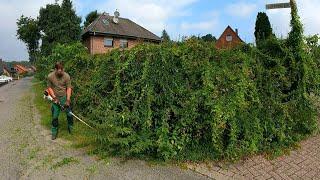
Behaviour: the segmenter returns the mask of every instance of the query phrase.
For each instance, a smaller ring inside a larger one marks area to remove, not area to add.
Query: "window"
[[[120,42],[120,48],[128,48],[128,41],[125,39],[121,39]]]
[[[227,42],[231,42],[233,37],[231,36],[233,35],[228,35],[227,34],[226,39]]]
[[[107,47],[113,47],[113,39],[111,38],[105,38],[104,41],[104,46]]]
[[[104,19],[102,20],[105,25],[109,25],[109,23],[107,19]]]

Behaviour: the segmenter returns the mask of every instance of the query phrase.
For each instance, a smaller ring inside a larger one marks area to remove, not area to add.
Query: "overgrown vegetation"
[[[262,52],[254,48],[245,47],[233,50],[218,51],[210,44],[194,40],[179,44],[171,44],[155,45],[145,44],[128,51],[115,50],[106,55],[91,57],[79,43],[70,46],[62,45],[56,47],[51,55],[40,62],[42,71],[38,75],[43,81],[57,58],[64,61],[66,70],[73,78],[75,112],[81,112],[83,116],[98,128],[96,140],[104,150],[118,155],[135,156],[146,155],[163,159],[218,159],[223,158],[234,159],[249,154],[288,146],[316,130],[316,116],[314,106],[309,102],[309,92],[287,92],[286,87],[292,83],[284,59],[292,56],[291,52],[285,48],[285,43],[274,39],[268,42],[270,48]],[[309,76],[315,76],[311,70],[305,80],[309,91],[316,93],[317,88],[312,86],[314,79]],[[312,70],[313,62],[303,65]]]
[[[122,51],[118,49],[104,55],[94,56],[89,55],[84,47],[79,43],[67,45],[57,45],[52,51],[51,55],[41,58],[38,62],[38,79],[44,80],[56,61],[61,60],[65,65],[65,69],[73,78],[75,111],[80,112],[92,124],[96,126],[95,142],[100,151],[123,156],[138,157],[146,156],[166,160],[170,159],[183,160],[226,159],[233,160],[248,155],[261,152],[277,150],[288,147],[305,137],[315,132],[317,128],[316,109],[311,100],[311,95],[319,95],[319,46],[314,37],[304,40],[302,36],[302,27],[296,12],[295,3],[293,3],[292,22],[292,31],[287,40],[279,40],[272,36],[260,42],[259,49],[245,45],[233,50],[216,50],[214,44],[191,38],[182,43],[176,43],[172,42],[159,45],[147,44],[140,45],[130,50]]]

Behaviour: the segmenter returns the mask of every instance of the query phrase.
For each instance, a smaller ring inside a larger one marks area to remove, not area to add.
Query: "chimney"
[[[238,35],[238,29],[235,29],[236,34]]]

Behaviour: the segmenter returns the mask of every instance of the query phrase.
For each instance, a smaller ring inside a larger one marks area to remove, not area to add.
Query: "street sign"
[[[287,3],[281,3],[267,4],[266,7],[267,11],[269,9],[278,9],[287,8],[291,8],[291,6],[289,2]]]

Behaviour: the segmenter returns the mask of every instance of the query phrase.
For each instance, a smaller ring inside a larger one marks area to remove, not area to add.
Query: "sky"
[[[218,38],[228,25],[235,29],[239,29],[239,35],[246,43],[254,43],[254,30],[257,13],[261,11],[267,12],[275,34],[279,37],[286,37],[290,29],[289,25],[290,19],[290,9],[269,10],[265,10],[265,3],[287,2],[290,0],[190,0],[73,0],[74,7],[78,16],[82,16],[82,21],[88,13],[94,10],[98,10],[98,12],[106,12],[112,15],[115,10],[118,9],[121,17],[127,18],[132,20],[159,36],[164,28],[173,40],[179,40],[183,36],[188,36],[192,35],[201,36],[211,33]],[[28,60],[28,54],[25,44],[16,38],[16,21],[22,15],[37,18],[40,8],[49,3],[54,3],[56,0],[0,0],[0,58],[6,61],[21,60]],[[320,34],[320,17],[317,12],[320,8],[320,0],[297,0],[300,16],[304,26],[306,35]]]

